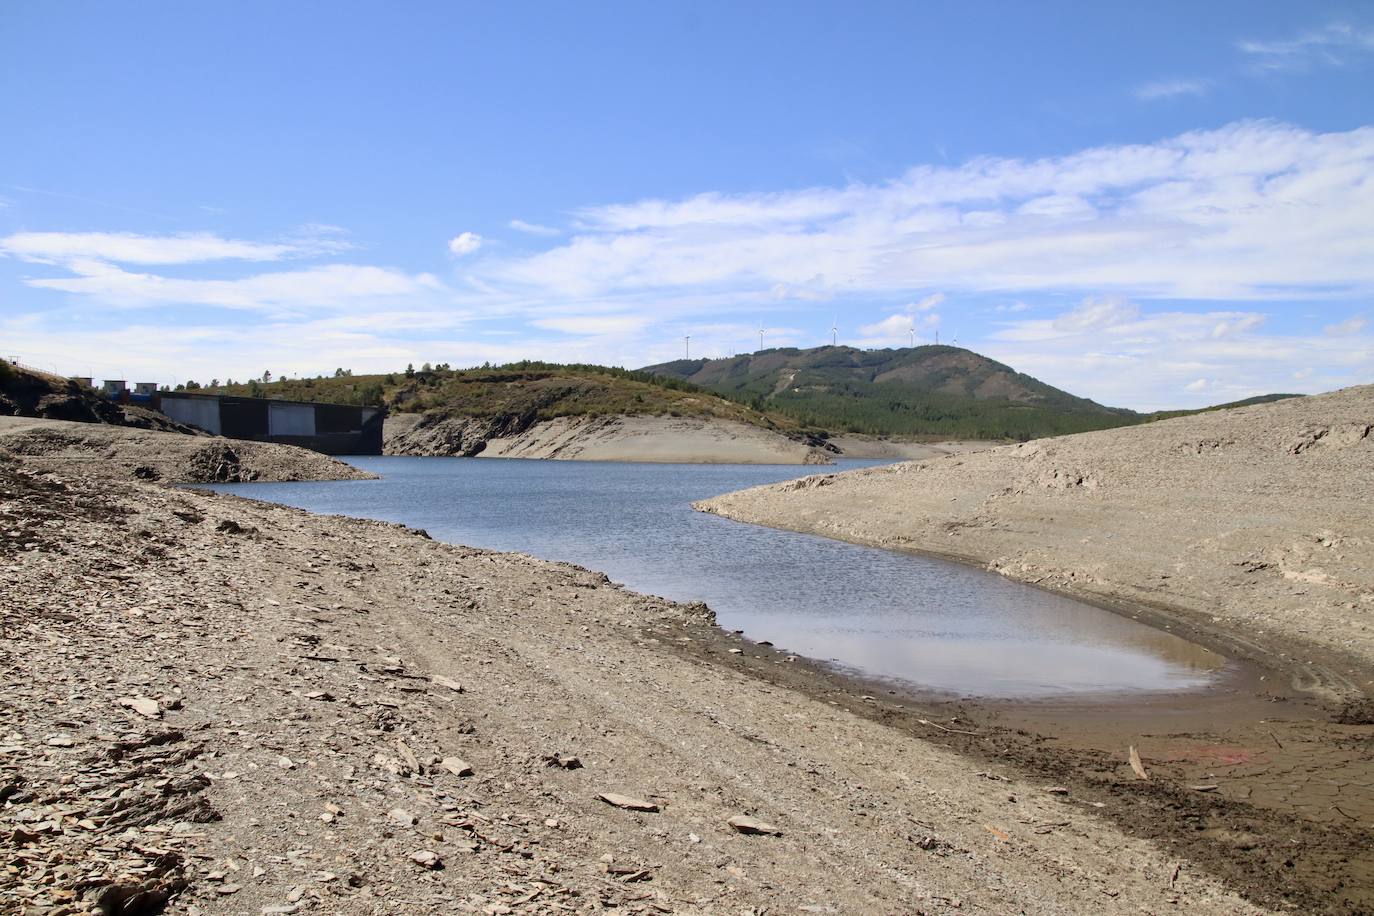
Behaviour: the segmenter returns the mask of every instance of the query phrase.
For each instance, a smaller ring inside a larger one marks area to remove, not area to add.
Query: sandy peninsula
[[[1228,651],[1294,662],[1298,687],[1356,699],[1370,692],[1374,655],[1374,385],[1326,394],[1106,431],[1033,441],[979,452],[797,480],[709,499],[698,508],[735,519],[815,533],[865,544],[936,554],[978,564],[1010,577],[1138,613],[1147,609],[1171,626],[1221,639]]]

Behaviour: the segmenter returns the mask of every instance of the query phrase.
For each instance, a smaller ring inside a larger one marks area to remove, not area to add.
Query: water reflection
[[[691,511],[690,502],[739,488],[801,476],[815,469],[790,466],[663,465],[385,457],[351,459],[385,477],[378,481],[237,485],[218,488],[316,511],[396,521],[425,528],[438,539],[572,562],[602,571],[633,589],[683,601],[703,600],[716,610],[720,624],[800,654],[831,661],[862,672],[963,695],[1033,697],[1090,692],[1176,690],[1206,685],[1225,664],[1222,658],[1187,641],[1099,609],[960,565],[743,524]],[[850,467],[879,462],[845,462]]]

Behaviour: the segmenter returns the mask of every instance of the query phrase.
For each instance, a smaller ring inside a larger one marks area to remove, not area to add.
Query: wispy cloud
[[[1234,310],[1193,312],[1165,309],[1152,312],[1128,300],[1089,298],[1050,317],[1005,322],[979,348],[986,354],[1074,392],[1085,393],[1102,402],[1144,410],[1215,403],[1293,388],[1292,381],[1300,381],[1299,391],[1319,391],[1367,381],[1374,361],[1374,338],[1360,324],[1339,335],[1262,333],[1268,317],[1264,312]]]
[[[559,331],[568,334],[590,334],[594,335],[623,334],[640,331],[650,322],[650,317],[643,315],[581,315],[536,319],[530,322],[534,326],[542,329]]]
[[[1324,326],[1323,331],[1327,337],[1346,337],[1361,333],[1368,325],[1368,320],[1362,316],[1354,316],[1344,321]]]
[[[1184,96],[1197,96],[1205,94],[1210,89],[1210,81],[1198,79],[1172,79],[1150,82],[1137,87],[1134,91],[1134,95],[1139,99],[1145,101],[1150,101],[1173,98]]]
[[[274,261],[308,252],[301,244],[271,242],[267,243],[230,239],[206,233],[192,233],[160,236],[119,233],[22,232],[0,238],[0,252],[32,262],[49,263],[96,260],[130,264],[167,265],[223,260]]]
[[[1148,144],[1097,147],[1064,157],[1036,160],[983,158],[955,167],[919,166],[890,182],[756,194],[703,194],[677,201],[654,199],[583,210],[579,234],[553,249],[528,257],[487,263],[482,276],[491,283],[553,298],[654,291],[716,290],[810,299],[859,294],[890,295],[932,285],[954,291],[1051,290],[1116,291],[1140,298],[1255,299],[1374,291],[1374,183],[1374,128],[1323,134],[1271,122],[1244,122]]]
[[[1314,65],[1344,66],[1355,56],[1374,53],[1374,27],[1344,23],[1332,23],[1323,28],[1305,32],[1291,38],[1276,40],[1244,40],[1238,43],[1238,49],[1249,55],[1260,69],[1274,71],[1304,69]]]
[[[77,276],[61,278],[39,278],[27,280],[28,286],[74,294],[111,307],[142,308],[161,306],[213,306],[222,308],[271,312],[313,312],[354,308],[373,308],[384,302],[395,305],[418,301],[442,290],[442,283],[430,274],[412,275],[390,269],[365,265],[334,264],[293,271],[274,271],[232,279],[175,278],[150,273],[129,271],[102,261],[71,261],[65,266]]]
[[[508,224],[510,228],[523,233],[537,236],[550,237],[561,235],[562,231],[557,228],[539,224],[527,222],[520,219],[512,219]]]

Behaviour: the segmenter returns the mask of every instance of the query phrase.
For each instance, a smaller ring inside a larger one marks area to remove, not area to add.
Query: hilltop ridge
[[[873,435],[1009,439],[1022,439],[1139,423],[1144,417],[1134,411],[1108,407],[1057,388],[972,351],[954,346],[927,345],[911,348],[863,350],[847,346],[825,346],[811,349],[777,348],[720,359],[678,360],[646,367],[641,371],[692,383],[759,408],[785,414],[804,424]]]

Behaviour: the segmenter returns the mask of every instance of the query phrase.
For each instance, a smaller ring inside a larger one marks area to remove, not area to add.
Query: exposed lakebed
[[[382,480],[224,485],[214,489],[321,512],[399,522],[426,529],[435,539],[492,549],[516,551],[600,570],[634,590],[682,601],[704,601],[716,611],[719,625],[861,674],[901,681],[920,689],[970,696],[1028,698],[1110,693],[1188,690],[1212,683],[1227,665],[1223,657],[1178,637],[1106,611],[959,564],[748,525],[692,511],[691,502],[736,489],[803,476],[815,469],[792,466],[643,464],[391,457],[350,458],[350,463],[382,475]],[[840,461],[840,469],[883,463],[878,461]]]

